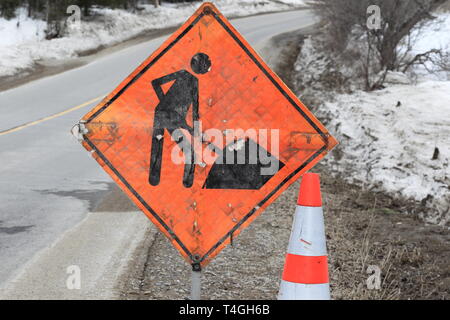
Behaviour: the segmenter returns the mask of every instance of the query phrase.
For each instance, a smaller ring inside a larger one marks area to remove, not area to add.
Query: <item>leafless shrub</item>
[[[441,52],[441,53],[439,56],[437,62],[436,60],[436,65],[443,71],[450,72],[450,53],[448,52]]]
[[[314,0],[311,4],[318,14],[327,24],[327,41],[328,47],[333,54],[341,55],[347,62],[355,67],[358,74],[364,79],[365,89],[369,91],[382,88],[388,71],[399,71],[404,72],[412,66],[418,64],[424,64],[429,61],[434,62],[442,61],[443,52],[438,48],[415,55],[411,53],[414,38],[421,34],[418,31],[423,24],[433,19],[432,12],[448,0],[404,0],[400,1],[382,0]],[[379,6],[381,15],[378,29],[368,28],[368,16],[367,9],[373,5]],[[358,57],[350,60],[349,56]]]

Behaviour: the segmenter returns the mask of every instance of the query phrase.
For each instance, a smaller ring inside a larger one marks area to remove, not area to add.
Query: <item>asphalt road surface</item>
[[[111,264],[110,260],[99,261],[106,255],[123,260],[125,256],[118,252],[112,253],[104,249],[112,246],[130,248],[123,245],[132,233],[137,239],[149,231],[142,227],[145,216],[134,214],[133,222],[120,221],[121,217],[106,214],[82,225],[92,210],[110,188],[112,181],[70,133],[71,127],[103,97],[113,89],[165,40],[165,36],[128,47],[101,57],[81,67],[23,85],[0,93],[0,289],[15,283],[22,288],[5,296],[20,298],[62,297],[57,292],[52,295],[44,295],[37,287],[47,288],[55,285],[50,282],[57,271],[64,275],[66,270],[53,271],[62,258],[60,250],[69,258],[91,249],[91,256],[83,258],[98,269]],[[316,18],[307,10],[261,15],[233,20],[233,24],[258,51],[266,40],[278,34],[309,26],[317,22]],[[92,233],[98,232],[96,244],[86,240]],[[38,266],[39,270],[31,272],[33,265]],[[125,225],[127,232],[117,230]],[[107,238],[115,235],[115,242]],[[97,225],[104,225],[100,231]]]

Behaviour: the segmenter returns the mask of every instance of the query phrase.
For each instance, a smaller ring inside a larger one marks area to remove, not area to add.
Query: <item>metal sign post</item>
[[[193,300],[200,300],[201,298],[201,267],[199,263],[194,263],[193,265],[192,263],[191,283],[191,295],[190,299]]]
[[[193,269],[191,277],[191,300],[200,300],[201,298],[201,271],[194,271]]]

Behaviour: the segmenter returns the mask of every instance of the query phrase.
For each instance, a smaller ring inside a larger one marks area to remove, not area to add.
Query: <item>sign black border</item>
[[[111,170],[136,198],[153,216],[164,228],[190,258],[193,263],[201,263],[210,255],[228,238],[232,236],[234,232],[274,195],[277,191],[297,174],[312,161],[327,150],[327,137],[313,121],[308,116],[271,75],[242,42],[239,38],[227,25],[215,11],[206,6],[194,21],[189,25],[170,43],[136,75],[117,93],[100,108],[87,119],[86,124],[93,120],[119,97],[167,52],[183,37],[206,15],[213,15],[217,21],[230,35],[266,76],[293,106],[308,122],[318,133],[324,139],[325,145],[316,152],[299,167],[290,174],[254,208],[248,213],[204,255],[198,259],[190,252],[173,231],[146,202],[117,170],[98,148],[86,137],[84,138],[86,142],[98,155]]]

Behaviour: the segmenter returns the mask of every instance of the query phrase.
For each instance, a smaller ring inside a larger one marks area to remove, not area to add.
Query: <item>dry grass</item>
[[[365,192],[354,186],[346,184],[340,180],[331,178],[322,173],[322,184],[326,217],[327,244],[329,253],[330,278],[333,299],[449,299],[448,276],[445,271],[448,267],[448,235],[442,228],[434,226],[426,226],[412,217],[403,215],[392,208],[392,200],[384,195]],[[368,272],[368,266],[377,266],[381,271],[381,284],[379,289],[368,289],[367,280],[373,274]],[[445,236],[437,238],[433,235],[440,232]],[[438,256],[447,257],[437,265],[434,261],[443,260]],[[437,242],[428,241],[433,239]]]

